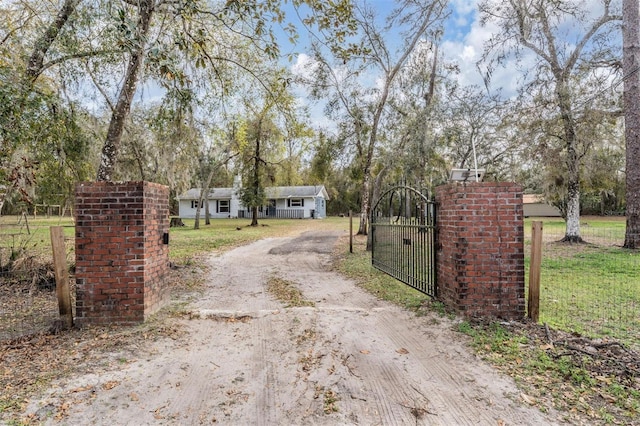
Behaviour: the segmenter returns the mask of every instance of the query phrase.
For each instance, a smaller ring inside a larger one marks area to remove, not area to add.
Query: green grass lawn
[[[26,222],[24,217],[11,216],[2,216],[0,219],[0,268],[5,265],[12,259],[24,256],[31,256],[43,259],[47,259],[52,257],[51,251],[50,226],[64,226],[64,236],[70,240],[68,246],[73,246],[72,242],[75,234],[74,225],[72,218],[50,217],[52,218],[40,217],[34,219],[31,217],[27,217]]]
[[[194,219],[183,220],[186,226],[182,227],[170,228],[169,256],[171,261],[177,263],[190,263],[196,257],[208,252],[224,250],[264,238],[292,235],[305,230],[318,229],[331,229],[348,230],[349,225],[348,218],[331,217],[323,220],[277,219],[260,220],[258,227],[250,227],[250,219],[213,219],[209,226],[201,219],[199,231],[193,229]],[[18,256],[25,255],[46,258],[51,257],[51,246],[49,230],[50,226],[63,226],[65,235],[67,237],[69,250],[73,251],[73,242],[75,231],[73,219],[68,217],[63,218],[55,217],[50,218],[40,217],[34,219],[28,216],[26,224],[24,218],[15,216],[2,216],[0,220],[0,266],[7,263],[12,253],[16,252]]]

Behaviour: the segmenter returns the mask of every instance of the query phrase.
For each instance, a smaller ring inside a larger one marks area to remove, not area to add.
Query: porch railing
[[[304,209],[274,209],[264,209],[258,212],[258,218],[261,219],[273,218],[282,219],[300,219],[304,218]],[[238,211],[238,218],[251,218],[251,211],[247,209]]]

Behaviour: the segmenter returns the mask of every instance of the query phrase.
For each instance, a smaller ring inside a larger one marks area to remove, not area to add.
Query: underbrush
[[[477,354],[503,372],[514,378],[522,392],[520,397],[523,401],[544,411],[552,408],[563,413],[568,422],[581,424],[640,424],[640,354],[615,341],[595,340],[551,329],[543,325],[528,323],[496,323],[480,324],[463,321],[458,326],[459,331],[471,337],[471,345]]]

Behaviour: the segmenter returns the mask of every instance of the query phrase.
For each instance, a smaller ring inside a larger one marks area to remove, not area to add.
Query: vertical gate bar
[[[436,297],[438,296],[437,285],[437,277],[436,250],[435,250],[437,242],[436,237],[436,226],[437,214],[435,202],[431,202],[429,206],[430,222],[431,230],[429,247],[430,245],[430,259],[432,275],[431,277],[432,289],[433,296]]]
[[[420,237],[420,245],[421,249],[419,255],[420,255],[421,275],[421,283],[422,291],[428,293],[427,283],[426,279],[427,269],[425,269],[427,265],[424,261],[425,247],[424,240],[426,228],[424,226],[422,218],[424,202],[421,198],[420,201],[420,207],[419,211],[416,216],[420,227],[419,229]]]
[[[398,229],[397,229],[395,224],[392,223],[392,228],[391,229],[393,233],[393,242],[392,246],[393,250],[392,251],[393,259],[392,263],[393,265],[394,277],[398,277],[397,271],[398,253],[397,246],[398,248]]]
[[[412,198],[411,201],[411,212],[409,222],[411,227],[412,241],[412,258],[414,273],[414,286],[420,287],[420,275],[421,271],[420,266],[418,261],[418,250],[420,246],[418,243],[417,227],[415,227],[414,218],[415,216],[417,219],[417,213],[414,208],[415,204],[415,194],[410,194]]]

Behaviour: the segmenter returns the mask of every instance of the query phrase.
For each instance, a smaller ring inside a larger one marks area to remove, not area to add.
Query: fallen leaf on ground
[[[523,393],[521,393],[521,398],[527,403],[531,405],[534,405],[536,402],[535,398],[534,398]]]
[[[104,390],[110,390],[116,387],[120,384],[119,381],[111,381],[104,383],[103,386],[102,386]]]
[[[364,354],[368,354],[371,352],[368,350],[364,350],[364,349],[360,351],[360,353]]]
[[[396,352],[400,354],[408,354],[409,352],[408,350],[404,348],[399,348],[401,349],[397,349]]]

